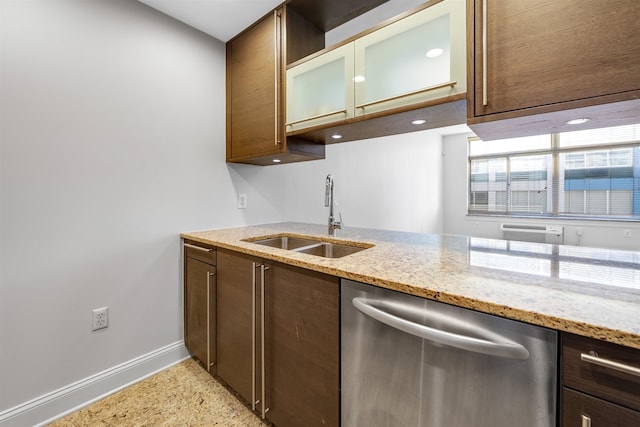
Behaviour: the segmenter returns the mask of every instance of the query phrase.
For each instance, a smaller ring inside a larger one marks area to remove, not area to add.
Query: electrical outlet
[[[623,236],[626,238],[631,238],[632,236],[631,230],[629,229],[624,229],[623,232]]]
[[[92,331],[96,331],[102,329],[107,328],[109,319],[108,316],[108,307],[103,307],[96,309],[92,310]]]
[[[243,193],[238,195],[238,209],[246,209],[247,207],[247,195]]]

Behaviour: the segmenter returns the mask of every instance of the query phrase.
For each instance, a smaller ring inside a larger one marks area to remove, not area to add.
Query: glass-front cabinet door
[[[353,42],[320,55],[287,70],[287,112],[286,131],[291,132],[296,130],[343,120],[353,117],[354,111],[353,84]]]
[[[365,36],[355,41],[355,115],[358,116],[401,107],[466,92],[466,47],[465,0],[445,0]]]

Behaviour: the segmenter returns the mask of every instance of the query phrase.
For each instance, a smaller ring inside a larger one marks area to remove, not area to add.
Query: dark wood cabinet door
[[[279,152],[282,135],[282,107],[280,103],[282,86],[281,33],[281,18],[278,11],[267,16],[227,44],[227,160],[262,156]]]
[[[604,103],[594,98],[616,94],[620,95],[640,90],[640,32],[637,27],[640,20],[640,2],[636,0],[544,0],[530,1],[514,0],[475,0],[473,35],[474,66],[471,72],[473,79],[473,113],[474,117],[582,100],[582,104],[574,107]],[[483,58],[486,58],[486,105],[483,105]],[[486,50],[483,54],[483,32],[486,32]],[[487,17],[483,19],[483,1],[487,7]],[[563,109],[556,105],[552,110]],[[524,111],[521,115],[531,114]]]
[[[631,373],[612,368],[611,364],[622,364],[635,369],[640,369],[640,350],[566,333],[562,333],[562,377],[563,385],[618,404],[640,411],[640,377]],[[590,356],[597,356],[595,360],[589,361]]]
[[[217,362],[216,372],[218,376],[250,403],[253,398],[253,371],[252,367],[255,341],[254,342],[252,322],[255,318],[252,310],[253,304],[253,281],[252,274],[254,258],[246,255],[218,248],[217,261]]]
[[[339,425],[339,278],[282,264],[270,263],[267,273],[266,298],[266,324],[267,408],[267,418],[279,427],[320,426],[327,427]]]
[[[562,427],[581,427],[588,425],[595,427],[625,427],[640,426],[640,412],[635,411],[564,387],[563,392]]]
[[[190,257],[185,257],[185,287],[184,291],[185,305],[185,345],[210,373],[214,370],[216,350],[215,346],[216,340],[215,334],[216,304],[215,298],[216,294],[216,267]]]

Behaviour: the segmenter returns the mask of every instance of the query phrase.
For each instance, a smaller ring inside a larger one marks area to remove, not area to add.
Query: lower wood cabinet
[[[562,391],[561,418],[563,427],[623,427],[640,426],[640,350],[625,347],[601,341],[565,333],[562,337]]]
[[[216,315],[216,251],[214,247],[185,242],[184,250],[185,254],[184,259],[184,338],[186,346],[197,360],[210,372],[215,372],[216,340],[216,327],[215,323]]]
[[[279,427],[316,426],[339,426],[339,278],[222,249],[218,249],[217,266],[217,375],[251,404],[255,411]]]
[[[623,427],[640,426],[640,412],[629,409],[589,395],[564,387],[562,394],[563,403],[562,420],[562,426],[567,427]]]
[[[255,259],[249,256],[219,249],[218,258],[220,266],[218,270],[217,297],[218,306],[217,337],[217,375],[255,408],[257,397],[257,390],[261,389],[261,384],[254,381],[254,377],[259,367],[257,363],[257,344],[255,334],[259,313],[255,313],[255,303],[261,296],[256,294],[255,279]]]
[[[248,402],[255,412],[278,427],[339,426],[340,420],[340,285],[336,277],[224,249],[185,240],[184,274],[185,345],[208,371],[216,375]],[[640,426],[640,350],[562,332],[561,339],[561,385],[559,419],[562,427],[621,427]]]

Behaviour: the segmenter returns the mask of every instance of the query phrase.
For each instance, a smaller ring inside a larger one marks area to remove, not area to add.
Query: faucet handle
[[[341,211],[339,214],[339,219],[340,217],[338,224],[338,228],[341,229],[342,229],[342,228],[344,224],[342,218]]]

